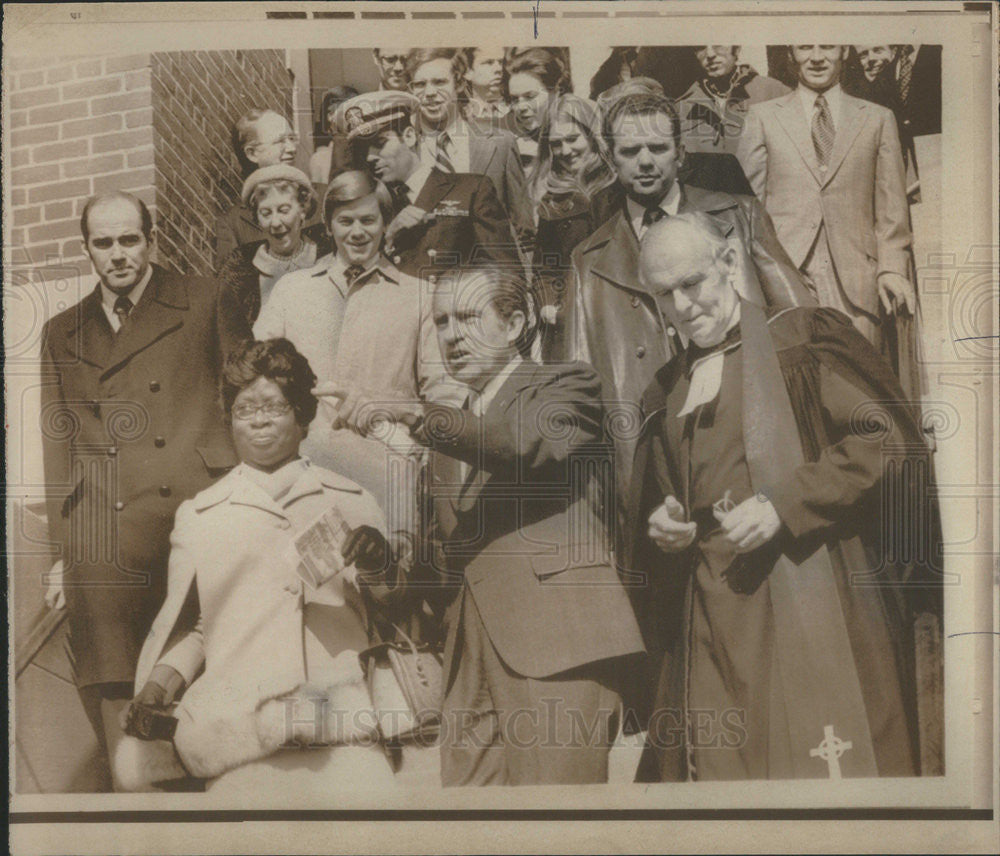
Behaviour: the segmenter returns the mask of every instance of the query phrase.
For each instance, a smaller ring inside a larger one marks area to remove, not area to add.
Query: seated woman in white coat
[[[298,453],[318,406],[311,390],[316,380],[307,360],[285,338],[245,343],[228,358],[220,387],[240,464],[226,476],[179,507],[171,539],[167,597],[141,652],[136,677],[136,698],[123,716],[122,728],[134,733],[136,712],[167,711],[176,697],[180,700],[167,727],[173,741],[125,739],[115,765],[136,790],[186,774],[208,780],[207,788],[249,796],[279,793],[282,782],[328,798],[332,788],[384,787],[393,777],[375,735],[374,719],[357,656],[368,644],[368,611],[377,599],[390,596],[395,567],[389,555],[382,514],[371,496],[345,477],[312,464]]]

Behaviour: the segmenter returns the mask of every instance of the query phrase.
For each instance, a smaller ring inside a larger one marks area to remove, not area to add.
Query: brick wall
[[[205,274],[212,272],[214,228],[216,217],[238,199],[243,179],[231,149],[230,128],[239,116],[255,107],[270,107],[290,117],[292,110],[292,85],[285,67],[284,52],[276,50],[153,53],[151,65],[156,200],[158,211],[160,252],[181,270]]]
[[[4,222],[4,337],[8,499],[14,504],[12,539],[18,556],[13,594],[19,638],[41,632],[36,616],[44,616],[42,573],[52,562],[42,518],[44,493],[38,411],[40,384],[53,381],[39,376],[38,351],[41,328],[46,319],[79,301],[96,283],[81,241],[79,217],[87,196],[115,189],[132,191],[150,206],[160,234],[153,260],[181,271],[211,272],[216,216],[237,201],[242,180],[230,146],[229,128],[240,114],[255,106],[272,107],[291,115],[292,93],[283,51],[160,53],[110,57],[20,59],[6,56],[4,85],[9,94],[9,215]],[[18,676],[17,787],[18,792],[88,790],[94,787],[93,744],[58,637],[53,635]]]
[[[148,54],[135,56],[65,60],[41,59],[9,60],[11,199],[8,259],[17,268],[30,266],[34,277],[44,280],[63,279],[68,269],[78,269],[85,275],[91,272],[80,241],[79,214],[86,197],[110,188],[128,189],[153,206],[153,135]]]

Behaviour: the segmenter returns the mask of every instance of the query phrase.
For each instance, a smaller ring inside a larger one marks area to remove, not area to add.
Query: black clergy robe
[[[836,310],[803,308],[765,313],[743,306],[743,315],[754,313],[784,384],[801,450],[776,442],[763,451],[774,460],[799,453],[803,460],[784,477],[755,490],[747,459],[743,323],[717,349],[724,353],[719,395],[681,418],[694,365],[708,353],[692,347],[661,370],[643,398],[645,422],[636,457],[628,510],[634,528],[628,565],[647,574],[653,588],[644,622],[650,650],[662,653],[663,663],[649,726],[649,744],[639,774],[641,780],[793,778],[864,775],[912,775],[918,772],[916,712],[910,591],[919,593],[917,606],[939,608],[940,582],[927,564],[917,569],[893,558],[933,557],[937,531],[936,508],[927,483],[914,475],[929,472],[926,446],[894,377],[866,340]],[[773,541],[743,557],[727,548],[711,509],[727,492],[734,505],[761,491],[769,497],[783,523]],[[695,544],[680,553],[664,554],[645,536],[648,515],[668,494],[676,497],[699,528]],[[811,676],[836,703],[809,698],[809,681],[796,674],[795,658],[808,656],[809,633],[834,640],[839,626],[844,645],[827,660],[831,672]],[[901,529],[892,504],[920,510],[929,525],[910,527],[934,543],[893,551],[882,533]],[[828,555],[827,572],[832,581],[823,600],[805,588],[806,618],[789,616],[800,608],[797,575],[815,573],[809,564]],[[830,749],[849,730],[839,696],[852,697],[856,698],[854,745],[837,752]]]

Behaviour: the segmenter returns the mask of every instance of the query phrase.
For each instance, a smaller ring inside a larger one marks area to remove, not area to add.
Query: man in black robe
[[[644,430],[636,453],[628,509],[633,528],[628,565],[645,573],[659,592],[661,642],[666,651],[649,730],[649,749],[639,776],[656,780],[791,778],[913,775],[920,772],[909,591],[936,605],[941,577],[892,559],[913,555],[888,538],[910,530],[924,539],[926,565],[933,565],[937,517],[928,489],[930,465],[919,427],[889,368],[843,314],[828,308],[762,309],[738,297],[734,250],[717,224],[700,214],[682,214],[653,225],[641,243],[640,281],[687,344],[683,352],[661,369],[643,397]],[[918,526],[893,514],[905,506],[920,513]]]

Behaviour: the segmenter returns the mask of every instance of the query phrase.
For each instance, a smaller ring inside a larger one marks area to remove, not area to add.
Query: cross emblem
[[[833,724],[824,727],[824,738],[817,748],[810,749],[810,756],[820,758],[828,763],[829,777],[838,780],[842,778],[839,762],[840,756],[847,750],[852,748],[852,742],[842,740],[835,736]]]

